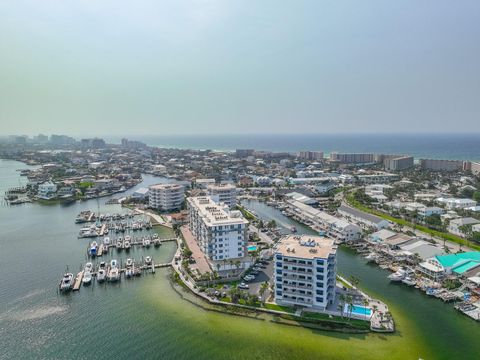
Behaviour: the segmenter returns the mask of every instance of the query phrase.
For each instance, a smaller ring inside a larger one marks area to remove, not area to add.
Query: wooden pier
[[[82,271],[80,271],[77,275],[74,280],[73,288],[73,291],[78,291],[80,288],[82,281],[84,272]]]

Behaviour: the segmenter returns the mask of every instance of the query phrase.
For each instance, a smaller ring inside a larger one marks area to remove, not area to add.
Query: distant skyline
[[[152,0],[114,0],[68,2],[57,0],[4,0],[0,5],[0,135],[54,133],[75,136],[127,136],[183,134],[253,134],[428,133],[480,133],[480,1],[353,1],[287,1],[169,0],[160,2]]]

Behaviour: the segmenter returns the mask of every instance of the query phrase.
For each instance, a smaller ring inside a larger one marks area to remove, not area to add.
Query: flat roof
[[[350,206],[341,205],[338,210],[343,211],[352,215],[358,218],[360,218],[373,223],[377,224],[383,221],[388,221],[376,216],[371,214],[365,213],[356,209],[349,207]]]
[[[275,252],[287,257],[291,257],[311,259],[318,258],[328,258],[329,255],[336,254],[337,248],[333,239],[318,236],[306,235],[290,235],[280,240],[280,241],[277,245],[277,249]]]
[[[200,197],[191,197],[187,198],[188,203],[192,206],[196,208],[206,224],[211,226],[224,225],[244,224],[248,224],[248,220],[244,219],[239,211],[229,211],[228,207],[220,205],[214,201],[208,196],[202,196]]]

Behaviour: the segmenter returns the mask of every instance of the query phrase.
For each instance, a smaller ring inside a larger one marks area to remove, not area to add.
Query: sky
[[[480,132],[480,1],[422,0],[385,1],[255,0],[0,0],[0,136],[11,134],[64,133],[71,135],[119,135],[317,133]]]

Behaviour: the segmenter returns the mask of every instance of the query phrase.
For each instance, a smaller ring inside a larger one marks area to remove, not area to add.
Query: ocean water
[[[321,151],[328,153],[335,151],[342,152],[368,152],[412,155],[416,158],[450,159],[469,160],[480,160],[480,133],[472,134],[369,134],[363,135],[341,134],[269,135],[196,135],[146,136],[127,136],[127,138],[142,141],[152,146],[188,149],[207,149],[223,151],[233,151],[238,148],[252,148],[258,150],[285,152],[296,152],[304,150]],[[120,143],[120,137],[106,137],[109,142]]]

